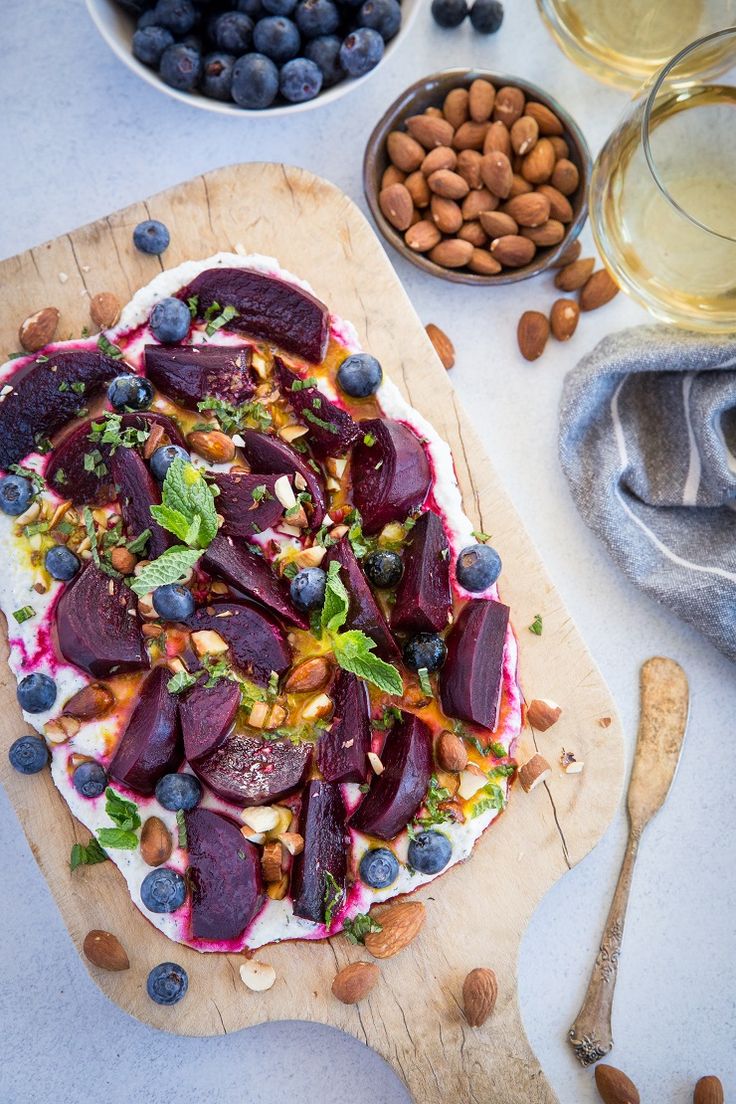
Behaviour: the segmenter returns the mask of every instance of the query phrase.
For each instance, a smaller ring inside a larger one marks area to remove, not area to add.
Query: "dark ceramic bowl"
[[[364,189],[371,212],[383,237],[412,264],[433,275],[452,282],[482,286],[514,283],[536,275],[553,266],[582,230],[588,212],[587,199],[592,163],[587,143],[575,121],[555,100],[537,86],[521,78],[483,70],[457,69],[444,71],[422,79],[411,86],[390,106],[371,134],[364,157]],[[569,159],[575,163],[580,175],[580,184],[574,195],[567,197],[573,206],[573,218],[562,241],[555,246],[538,249],[534,258],[528,265],[515,269],[505,269],[497,275],[479,275],[463,269],[449,269],[436,264],[425,255],[413,251],[406,245],[403,235],[388,222],[381,211],[378,200],[382,176],[389,163],[386,146],[388,133],[403,128],[406,118],[422,113],[430,106],[441,107],[448,92],[457,87],[467,87],[477,78],[486,78],[497,88],[508,85],[520,88],[528,98],[548,106],[560,120],[564,129],[563,136],[569,147]]]

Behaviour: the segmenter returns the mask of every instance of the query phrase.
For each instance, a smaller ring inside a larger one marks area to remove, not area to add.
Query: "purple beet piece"
[[[278,616],[290,623],[304,629],[309,627],[308,619],[291,603],[288,587],[276,576],[264,557],[251,550],[247,546],[219,532],[204,554],[201,564],[212,575],[223,580],[235,589],[260,602]]]
[[[56,633],[59,650],[64,659],[98,678],[148,667],[149,661],[140,629],[135,597],[130,589],[120,580],[112,578],[100,571],[93,563],[89,563],[62,591],[55,610]]]
[[[326,572],[332,560],[338,562],[342,569],[340,575],[350,597],[350,604],[346,624],[347,628],[360,630],[369,636],[376,642],[378,654],[386,660],[394,662],[400,659],[400,652],[382,612],[357,560],[347,537],[343,538],[329,549],[322,565]]]
[[[217,512],[223,516],[224,520],[222,531],[233,536],[246,538],[279,524],[284,514],[284,507],[275,496],[274,489],[277,476],[257,475],[238,471],[216,474],[214,480],[220,491],[216,501]],[[266,491],[262,498],[258,489],[264,487]]]
[[[440,675],[440,693],[442,708],[446,715],[475,723],[493,731],[497,723],[502,683],[504,648],[510,608],[499,602],[482,599],[472,599],[466,603],[446,639],[448,650],[447,658]]]
[[[248,602],[223,601],[210,604],[197,610],[189,621],[193,631],[200,630],[214,630],[229,644],[234,665],[253,681],[261,685],[267,685],[273,670],[281,677],[291,664],[291,654],[284,632],[273,617]]]
[[[6,470],[11,464],[20,462],[25,456],[37,450],[39,440],[50,437],[69,421],[79,415],[79,411],[121,371],[121,362],[94,349],[75,348],[47,354],[47,359],[39,363],[38,359],[25,365],[4,382],[13,388],[0,405],[0,469]]]
[[[190,764],[194,764],[209,754],[221,744],[232,728],[241,702],[241,692],[239,684],[232,679],[222,678],[212,687],[197,684],[180,700],[179,711],[185,757]]]
[[[450,547],[440,517],[431,510],[426,510],[419,518],[409,534],[407,546],[404,556],[404,572],[396,593],[396,601],[392,611],[391,626],[394,631],[417,632],[439,632],[447,627],[452,604],[452,597],[449,570]]]
[[[204,808],[196,808],[184,814],[188,856],[187,880],[192,894],[191,933],[194,938],[215,941],[233,940],[240,936],[262,907],[263,899],[260,859],[256,847],[244,839],[237,825],[224,816]]]
[[[294,914],[319,924],[325,921],[326,904],[338,905],[340,901],[335,901],[336,889],[345,892],[347,853],[345,814],[339,784],[323,781],[311,781],[306,788],[302,809],[300,830],[304,840],[304,852],[295,858],[291,882]]]
[[[114,780],[140,794],[152,794],[159,779],[165,774],[176,770],[182,761],[183,755],[177,696],[168,692],[167,686],[172,676],[167,666],[156,666],[141,685],[138,699],[107,771]]]
[[[146,374],[160,392],[187,409],[196,410],[199,402],[207,398],[216,398],[237,405],[249,399],[255,390],[255,382],[250,370],[252,351],[250,346],[195,345],[175,346],[149,344],[144,347]]]
[[[326,511],[326,503],[324,487],[322,481],[304,457],[288,444],[275,435],[251,430],[245,430],[240,434],[244,442],[243,450],[253,471],[258,472],[293,475],[297,473],[302,476],[306,485],[306,490],[312,497],[310,520],[311,529],[319,529]]]
[[[400,725],[389,731],[381,757],[384,768],[383,773],[373,778],[370,790],[350,819],[350,827],[385,840],[393,839],[414,817],[427,793],[432,771],[432,738],[430,728],[416,716],[404,714]]]
[[[197,296],[197,316],[201,317],[216,303],[221,308],[233,306],[239,313],[227,323],[228,329],[242,332],[267,341],[312,363],[320,363],[325,356],[329,334],[329,314],[326,306],[309,293],[277,277],[245,269],[227,268],[213,268],[204,271],[178,294],[184,301]]]
[[[389,522],[400,521],[423,504],[431,485],[430,465],[420,440],[412,430],[400,422],[386,419],[374,419],[361,422],[361,438],[353,451],[351,468],[354,504],[361,513],[363,528],[366,533],[375,533]],[[374,440],[371,445],[365,444],[366,440]]]
[[[331,690],[334,707],[331,726],[320,736],[317,747],[317,763],[326,781],[345,783],[350,782],[361,783],[365,780],[367,765],[366,755],[371,748],[371,731],[370,700],[366,684],[359,678],[345,671],[340,671]]]
[[[356,441],[362,429],[345,410],[327,398],[317,386],[304,387],[302,378],[290,371],[277,356],[274,362],[284,396],[290,404],[295,414],[308,428],[309,432],[306,438],[315,454],[320,457],[343,457]]]
[[[146,529],[151,530],[146,546],[147,559],[155,559],[175,542],[175,537],[160,526],[151,514],[150,507],[161,503],[161,492],[142,457],[133,448],[119,447],[110,458],[109,466],[116,488],[122,516],[129,539],[135,539]]]
[[[253,734],[234,732],[209,754],[191,764],[201,781],[223,800],[242,806],[269,804],[286,796],[302,785],[311,765],[312,747],[309,743],[294,744],[287,739],[267,740]]]

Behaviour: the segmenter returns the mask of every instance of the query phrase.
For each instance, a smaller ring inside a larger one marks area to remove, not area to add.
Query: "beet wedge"
[[[283,393],[297,417],[310,430],[306,438],[316,456],[323,457],[342,457],[348,452],[360,435],[363,423],[359,425],[346,411],[330,400],[315,386],[304,386],[304,380],[289,370],[277,356],[274,362]]]
[[[500,602],[483,599],[471,599],[465,605],[446,639],[448,649],[447,658],[440,675],[440,694],[442,709],[447,715],[478,724],[491,731],[496,729],[502,687],[504,651],[510,609]]]
[[[420,440],[412,430],[400,422],[388,419],[373,419],[360,422],[361,436],[353,451],[351,465],[354,504],[360,512],[364,531],[369,534],[377,532],[389,522],[402,521],[425,502],[431,483],[430,465]]]
[[[239,684],[232,679],[222,678],[212,687],[197,684],[179,701],[179,711],[185,759],[193,765],[219,747],[233,727],[241,702],[241,692]]]
[[[255,381],[250,368],[252,353],[251,346],[195,345],[173,346],[147,344],[144,349],[146,374],[159,391],[182,407],[197,411],[198,403],[208,398],[216,398],[238,406],[251,397],[255,389]]]
[[[125,673],[148,667],[149,661],[140,628],[135,597],[132,592],[122,581],[110,578],[90,562],[62,591],[55,612],[55,626],[58,649],[64,659],[97,678],[103,678],[115,673]]]
[[[287,587],[275,574],[266,560],[247,546],[219,532],[204,554],[201,564],[210,574],[228,583],[231,587],[256,600],[285,621],[304,629],[309,627],[307,618],[298,611],[291,601]]]
[[[278,277],[246,269],[222,267],[205,270],[178,294],[184,301],[197,298],[197,317],[202,317],[217,304],[219,308],[232,307],[239,313],[227,323],[227,328],[265,340],[312,363],[321,363],[326,352],[329,335],[329,314],[326,306],[308,292]]]
[[[320,737],[317,746],[317,765],[327,781],[345,783],[349,782],[364,783],[367,771],[367,754],[371,749],[371,722],[369,694],[365,682],[351,673],[339,671],[331,691],[334,708],[331,725]]]
[[[311,781],[306,788],[302,809],[300,831],[304,840],[304,851],[295,858],[291,881],[294,914],[319,924],[325,922],[328,907],[332,918],[344,899],[346,878],[347,852],[345,813],[339,785],[324,781]]]
[[[39,442],[52,436],[79,413],[112,379],[125,369],[121,362],[94,349],[75,348],[46,354],[44,361],[35,360],[21,367],[3,383],[12,387],[0,405],[0,469],[7,470],[11,464],[18,463],[30,453],[37,451]]]
[[[121,513],[128,538],[133,540],[147,529],[151,532],[146,544],[145,553],[148,559],[156,559],[177,540],[173,535],[161,527],[151,514],[150,506],[161,504],[161,492],[142,457],[133,448],[119,447],[109,459],[109,468],[115,484]]]
[[[447,627],[452,605],[452,597],[449,568],[450,548],[440,516],[428,509],[419,518],[409,533],[404,559],[404,571],[396,593],[396,600],[391,617],[391,626],[394,631],[407,632],[440,632]]]
[[[291,664],[291,653],[284,632],[272,616],[249,603],[236,601],[219,601],[198,609],[189,620],[192,630],[214,630],[228,643],[233,663],[239,671],[258,684],[267,685],[273,671],[280,677]]]
[[[165,774],[176,770],[183,759],[183,754],[177,696],[169,693],[167,687],[172,675],[167,666],[157,666],[147,676],[140,689],[138,699],[109,766],[109,773],[112,778],[135,792],[146,795],[153,793],[158,780]]]
[[[302,785],[308,773],[312,757],[312,746],[307,743],[297,745],[286,739],[267,740],[250,730],[230,734],[211,752],[191,764],[199,778],[215,793],[224,800],[240,806],[271,804],[288,795]]]
[[[272,475],[256,475],[239,471],[216,474],[214,481],[220,492],[216,500],[217,512],[223,516],[224,522],[221,531],[234,537],[247,538],[279,524],[283,518],[285,508],[275,496],[274,487],[277,477]]]
[[[393,839],[414,817],[427,793],[432,771],[432,737],[430,728],[416,716],[404,714],[401,724],[389,731],[381,757],[384,768],[383,773],[374,777],[368,793],[350,819],[350,827],[385,840]]]
[[[294,475],[301,476],[311,497],[311,504],[307,504],[307,511],[312,529],[319,529],[326,512],[325,490],[321,479],[303,456],[293,448],[274,434],[262,433],[255,430],[244,430],[240,433],[244,442],[243,450],[253,472]]]
[[[264,902],[259,854],[255,846],[243,838],[237,825],[224,816],[204,808],[196,808],[184,814],[188,859],[187,879],[191,894],[191,934],[196,939],[211,941],[229,941],[239,938],[260,910]]]
[[[345,628],[360,630],[373,639],[377,646],[377,652],[384,660],[394,662],[400,659],[400,652],[384,616],[364,575],[347,537],[343,538],[330,548],[322,563],[323,568],[327,571],[331,562],[336,561],[341,565],[340,576],[351,599]]]

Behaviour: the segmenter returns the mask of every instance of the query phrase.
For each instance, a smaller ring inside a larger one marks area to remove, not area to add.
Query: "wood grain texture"
[[[355,323],[360,339],[452,447],[467,512],[478,528],[491,532],[505,564],[500,596],[510,604],[521,647],[521,680],[527,697],[548,696],[563,705],[563,718],[545,735],[524,731],[520,755],[539,749],[554,764],[551,781],[528,796],[514,786],[508,811],[480,842],[471,860],[420,891],[429,911],[422,935],[401,955],[381,963],[381,980],[365,1003],[345,1007],[329,994],[337,967],[369,956],[340,936],[325,944],[285,944],[258,951],[258,957],[273,964],[279,977],[272,991],[260,995],[245,990],[238,973],[239,957],[203,955],[168,941],[131,904],[122,878],[111,863],[68,872],[70,845],[89,836],[70,814],[47,774],[26,778],[13,773],[3,752],[0,772],[35,857],[47,879],[78,949],[89,929],[102,928],[116,933],[130,956],[131,970],[113,975],[89,966],[96,983],[117,1004],[150,1025],[182,1034],[215,1036],[267,1020],[300,1018],[328,1023],[363,1039],[393,1065],[418,1102],[436,1104],[445,1101],[550,1104],[556,1099],[525,1039],[516,997],[516,962],[520,940],[530,914],[549,887],[594,846],[609,823],[619,800],[623,774],[622,734],[610,696],[462,411],[449,379],[369,225],[351,201],[330,184],[300,169],[253,164],[227,167],[198,178],[0,264],[4,297],[0,349],[7,354],[17,347],[17,325],[30,312],[51,303],[61,310],[60,336],[77,335],[89,321],[89,294],[111,290],[124,301],[162,268],[236,246],[276,256],[285,267],[308,280],[332,310]],[[497,1009],[483,1029],[469,1029],[461,1013],[461,988],[466,973],[475,966],[492,966],[500,979]],[[154,1005],[144,992],[147,973],[157,962],[174,959],[190,972],[189,996],[173,1009]],[[171,245],[162,260],[135,252],[130,239],[134,225],[145,217],[161,218],[171,229]],[[23,729],[11,676],[3,663],[0,679],[0,731],[4,749]],[[562,744],[586,763],[582,775],[567,776],[556,765]],[[537,612],[544,617],[543,637],[526,631]]]

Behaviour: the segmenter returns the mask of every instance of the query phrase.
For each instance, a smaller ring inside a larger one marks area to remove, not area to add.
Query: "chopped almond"
[[[551,767],[547,760],[539,754],[534,754],[531,759],[521,766],[518,773],[519,781],[524,791],[528,793],[545,781],[551,776]]]

